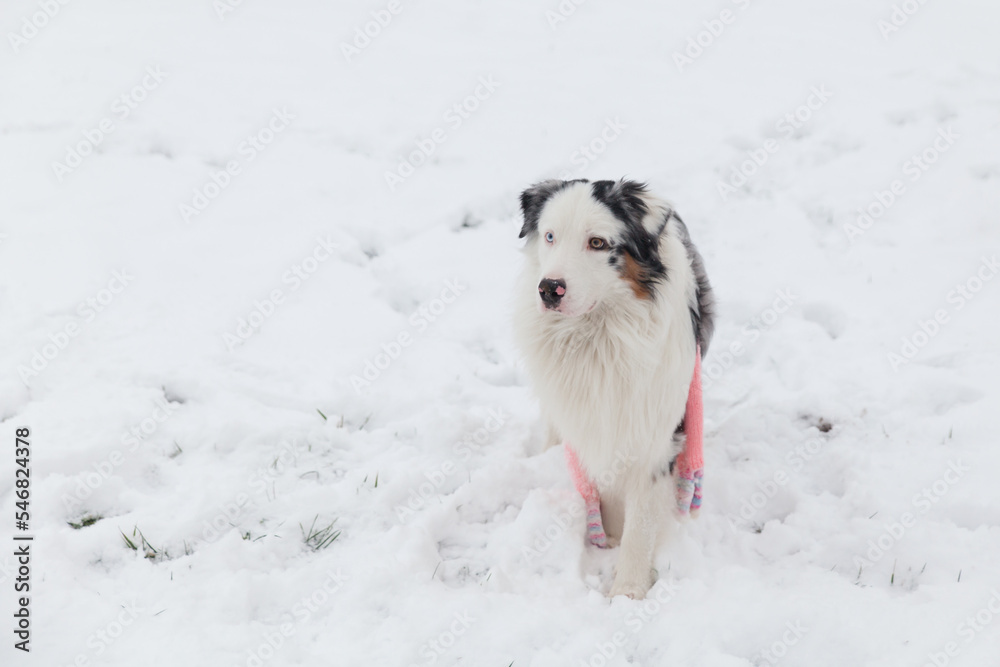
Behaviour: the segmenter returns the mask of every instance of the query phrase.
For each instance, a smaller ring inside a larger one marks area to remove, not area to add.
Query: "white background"
[[[7,2],[0,21],[0,449],[0,609],[3,664],[58,665],[654,665],[987,665],[1000,656],[1000,597],[1000,505],[996,483],[997,328],[1000,282],[982,262],[998,253],[1000,70],[996,4],[987,0],[911,1],[897,18],[889,0],[587,3],[527,2],[408,2],[355,54],[344,50],[387,3],[244,2],[230,12],[209,1],[70,2],[43,20],[39,3]],[[517,194],[532,181],[566,172],[585,178],[638,178],[675,203],[702,252],[719,301],[718,328],[707,359],[705,507],[658,559],[662,604],[606,599],[615,556],[584,545],[584,521],[558,449],[542,452],[537,410],[508,333],[510,289],[519,261]],[[13,650],[13,433],[17,426],[32,427],[33,653]],[[392,189],[385,178],[439,127],[432,155]],[[231,160],[241,169],[195,216],[181,213]],[[360,391],[350,381],[402,334],[409,343]],[[252,160],[240,144],[267,128],[276,108],[294,116]],[[773,149],[736,190],[721,196],[719,186],[766,144]],[[301,533],[313,523],[343,531],[328,548],[310,550]],[[122,539],[140,531],[157,552],[132,551]],[[107,118],[114,126],[95,145],[78,148]],[[905,188],[886,209],[877,204],[896,179]],[[149,69],[160,67],[163,81],[134,93]],[[436,303],[448,280],[461,286],[452,304]],[[73,152],[89,152],[69,174],[57,167]],[[948,320],[928,336],[920,328],[940,310]],[[769,312],[781,291],[794,297],[786,313]],[[865,207],[877,213],[858,235],[850,232]],[[908,161],[926,151],[935,161],[914,172]],[[101,520],[80,530],[69,526],[87,515]],[[293,266],[316,269],[296,284]],[[313,256],[319,238],[338,246]],[[476,108],[455,122],[455,104]],[[777,124],[798,112],[797,130]],[[279,289],[280,304],[257,306]]]

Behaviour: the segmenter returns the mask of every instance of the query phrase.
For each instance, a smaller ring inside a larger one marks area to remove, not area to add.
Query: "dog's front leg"
[[[625,502],[625,517],[616,576],[610,592],[610,596],[625,595],[634,599],[642,599],[652,584],[652,568],[658,528],[657,519],[658,514],[653,506],[654,499],[653,488],[650,482],[638,482],[627,491]]]

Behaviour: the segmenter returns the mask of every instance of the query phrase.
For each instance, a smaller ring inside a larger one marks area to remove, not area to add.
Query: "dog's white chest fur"
[[[631,474],[648,474],[665,468],[676,453],[673,441],[674,431],[683,417],[695,359],[695,346],[686,299],[682,293],[672,299],[668,288],[653,302],[630,300],[599,306],[589,313],[572,320],[537,310],[532,288],[533,275],[529,268],[518,292],[531,298],[519,298],[515,331],[544,414],[560,434],[574,445],[587,472],[602,486],[628,484]],[[622,475],[624,461],[628,462],[630,474]]]

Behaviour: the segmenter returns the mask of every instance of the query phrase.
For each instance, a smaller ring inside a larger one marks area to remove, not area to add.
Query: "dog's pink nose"
[[[566,292],[566,281],[546,278],[541,280],[538,287],[540,297],[546,308],[553,309],[557,308],[562,297]]]

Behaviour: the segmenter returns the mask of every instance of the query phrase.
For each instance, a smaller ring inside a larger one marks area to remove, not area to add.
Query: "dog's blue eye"
[[[545,236],[545,240],[551,244],[554,240],[554,236],[552,232],[547,232]]]

